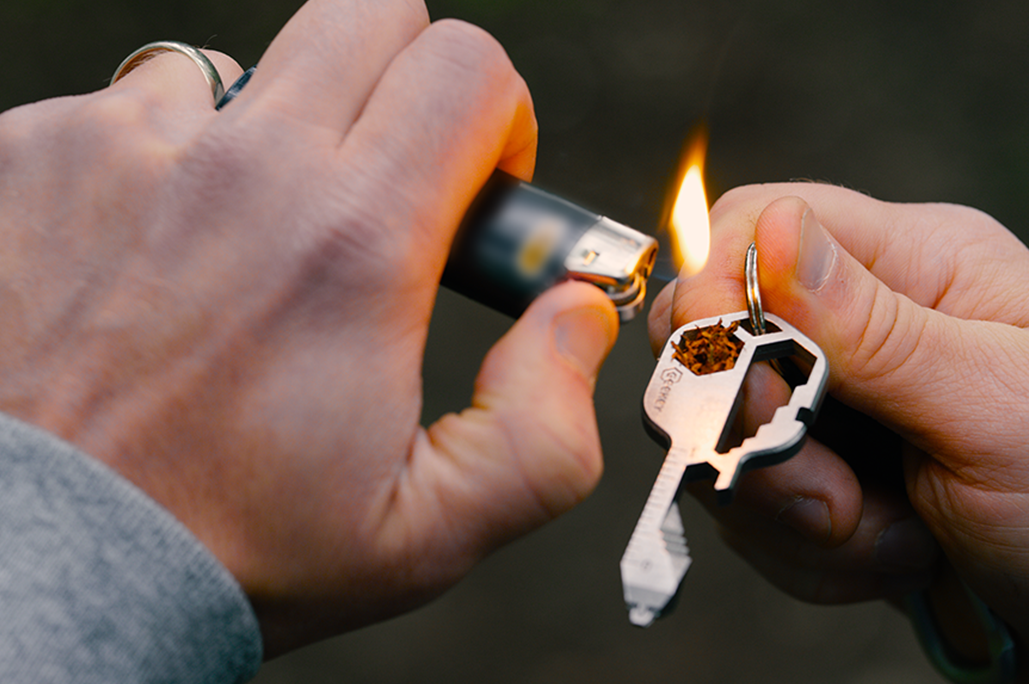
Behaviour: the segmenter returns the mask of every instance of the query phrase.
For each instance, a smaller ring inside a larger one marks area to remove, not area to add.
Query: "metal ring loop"
[[[745,264],[745,276],[747,304],[751,326],[757,335],[764,335],[766,331],[766,326],[758,280],[757,265],[757,249],[755,243],[751,243],[746,253]]]
[[[166,51],[179,53],[188,57],[200,68],[212,92],[213,101],[216,105],[224,95],[224,88],[220,75],[211,60],[199,49],[190,45],[176,41],[158,41],[147,44],[130,54],[118,67],[111,80],[111,86],[128,73],[151,57],[153,53]]]

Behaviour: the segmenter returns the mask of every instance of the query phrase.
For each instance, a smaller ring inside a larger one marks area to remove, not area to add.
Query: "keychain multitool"
[[[728,504],[740,475],[748,469],[780,463],[799,451],[821,404],[826,385],[828,362],[818,346],[784,320],[763,312],[757,280],[756,246],[751,244],[745,263],[748,310],[693,322],[679,328],[666,343],[643,398],[643,419],[649,434],[669,450],[621,560],[621,575],[631,623],[647,627],[667,608],[692,562],[677,501],[684,481],[712,476],[720,504]],[[790,366],[798,374],[799,367],[810,368],[805,379],[794,387],[789,403],[776,409],[773,419],[737,445],[732,444],[733,426],[741,406],[744,381],[751,366],[762,361],[775,362],[793,357],[798,363]],[[723,340],[723,345],[738,355],[733,361],[714,364],[715,370],[704,369],[705,359],[691,360],[684,355],[699,337]]]

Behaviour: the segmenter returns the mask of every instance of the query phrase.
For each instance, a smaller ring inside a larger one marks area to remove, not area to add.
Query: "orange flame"
[[[672,249],[677,268],[686,275],[693,275],[700,271],[706,262],[710,247],[710,225],[707,200],[703,180],[703,174],[708,138],[707,127],[699,126],[691,133],[682,165],[685,170],[669,219],[669,229],[672,239]]]

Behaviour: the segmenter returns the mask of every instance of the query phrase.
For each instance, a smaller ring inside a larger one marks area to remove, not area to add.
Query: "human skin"
[[[430,24],[422,2],[398,0],[312,0],[297,13],[270,46],[248,88],[223,112],[214,111],[209,88],[190,59],[162,52],[103,91],[21,107],[0,115],[0,317],[0,410],[61,436],[133,482],[180,519],[238,579],[259,617],[267,657],[412,608],[443,591],[493,549],[569,509],[591,491],[603,468],[591,399],[596,372],[618,335],[617,315],[600,290],[583,284],[566,284],[540,297],[485,358],[468,410],[420,427],[422,357],[434,298],[451,239],[471,200],[496,166],[527,179],[535,162],[536,130],[530,95],[500,45],[479,29],[453,20]],[[210,52],[226,84],[242,72],[230,58]]]
[[[802,451],[786,463],[744,475],[734,505],[717,507],[705,486],[692,490],[709,508],[728,543],[772,582],[801,599],[822,603],[899,598],[909,591],[929,588],[945,623],[955,622],[962,605],[955,591],[954,572],[1013,628],[1023,648],[1029,628],[1029,466],[1025,458],[1025,440],[1029,430],[1029,331],[1029,250],[992,218],[969,208],[938,204],[889,204],[834,186],[805,183],[751,186],[728,193],[711,209],[713,248],[705,269],[663,290],[650,314],[651,343],[658,349],[677,325],[744,308],[743,255],[750,241],[758,245],[760,290],[765,308],[792,323],[824,349],[830,367],[828,421],[820,418]],[[788,391],[780,378],[767,368],[748,381],[745,422],[750,430],[767,420]],[[947,630],[956,647],[968,655],[977,655],[973,631]]]

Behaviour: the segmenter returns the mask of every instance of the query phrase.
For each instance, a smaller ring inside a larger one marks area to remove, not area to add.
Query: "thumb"
[[[446,416],[428,429],[428,439],[435,455],[449,465],[446,477],[436,479],[436,500],[446,501],[450,520],[459,519],[472,550],[486,551],[559,515],[580,501],[596,486],[603,466],[592,398],[596,375],[618,335],[618,318],[609,300],[595,286],[569,282],[542,295],[488,354],[477,379],[471,407],[458,415]]]
[[[983,435],[1002,435],[1011,431],[1010,416],[1024,413],[1014,400],[1025,393],[1011,391],[1010,382],[1025,374],[1009,366],[1002,374],[1003,360],[1028,351],[1024,330],[998,323],[961,320],[921,306],[883,284],[849,253],[822,227],[811,208],[800,198],[788,197],[772,202],[759,217],[756,228],[760,262],[760,282],[766,307],[792,323],[818,343],[826,353],[830,369],[829,390],[847,404],[889,426],[932,454],[954,454],[966,462],[987,449],[996,454],[997,443],[987,445]],[[861,230],[860,216],[853,216],[850,223],[835,226],[836,230]]]

